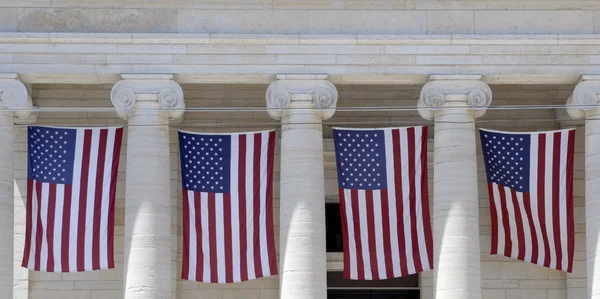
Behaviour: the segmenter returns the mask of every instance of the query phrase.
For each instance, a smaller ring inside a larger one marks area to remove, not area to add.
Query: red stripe
[[[194,196],[195,217],[194,221],[196,230],[196,239],[197,243],[196,248],[196,281],[204,281],[204,260],[203,241],[203,237],[207,232],[202,230],[202,215],[200,193],[198,192],[193,192]],[[189,220],[192,221],[192,219]]]
[[[550,247],[549,243],[546,229],[545,212],[545,167],[546,159],[545,155],[546,139],[546,134],[538,134],[538,173],[537,177],[538,197],[538,213],[540,226],[542,234],[542,238],[544,242],[544,254],[545,252],[543,265],[548,268],[550,264]]]
[[[380,189],[382,217],[382,225],[383,243],[385,264],[386,270],[386,274],[385,278],[394,278],[392,257],[391,248],[391,244],[390,221],[389,217],[390,215],[389,206],[389,202],[387,189]]]
[[[511,257],[512,253],[512,243],[510,227],[510,220],[508,215],[507,202],[505,193],[504,186],[500,185],[496,185],[499,191],[500,197],[500,204],[502,216],[502,222],[504,230],[505,239],[504,256]]]
[[[344,279],[351,279],[351,263],[350,259],[349,236],[348,232],[349,228],[349,224],[346,213],[346,201],[344,189],[339,189],[340,206],[340,210],[342,225],[343,240],[344,272]]]
[[[365,190],[366,208],[367,223],[368,235],[368,241],[370,262],[371,274],[373,280],[379,280],[378,260],[376,243],[375,236],[376,235],[375,228],[375,217],[374,213],[373,192],[372,190]]]
[[[491,226],[492,234],[491,247],[490,254],[493,255],[498,254],[498,222],[497,211],[495,205],[495,201],[499,199],[494,198],[493,189],[494,187],[492,182],[488,182],[488,190],[490,206],[490,210]]]
[[[103,184],[104,168],[106,152],[108,129],[101,129],[99,132],[98,157],[97,155],[95,190],[94,206],[93,210],[92,251],[92,269],[96,270],[101,268],[100,263],[100,233],[103,228],[100,227],[102,208],[102,194]]]
[[[393,147],[394,165],[395,194],[396,202],[396,217],[398,226],[397,230],[398,238],[399,257],[401,272],[401,276],[407,276],[408,272],[405,242],[405,229],[403,220],[404,218],[404,201],[402,187],[402,179],[401,174],[402,164],[400,156],[401,152],[399,130],[395,129],[391,130]]]
[[[114,224],[115,210],[116,188],[118,177],[118,169],[120,157],[120,153],[122,141],[123,128],[117,128],[115,131],[115,135],[112,160],[111,171],[111,180],[109,202],[108,217],[107,226],[108,224],[107,242],[108,268],[113,270],[114,266]]]
[[[36,189],[37,214],[37,222],[36,237],[35,264],[34,268],[36,271],[40,271],[41,254],[41,250],[43,237],[43,229],[41,217],[41,202],[42,190],[41,192],[42,183],[38,181],[35,181]]]
[[[64,187],[64,194],[63,215],[62,224],[61,253],[61,268],[62,272],[69,272],[70,270],[69,257],[70,259],[70,230],[71,212],[72,184],[65,184]]]
[[[92,130],[84,130],[84,134],[82,155],[81,174],[80,185],[79,204],[78,227],[77,250],[77,271],[85,271],[85,232],[87,201],[87,195],[88,181],[90,158],[90,150],[91,146]]]
[[[276,132],[272,130],[269,134],[267,161],[266,204],[266,218],[267,240],[270,272],[272,276],[278,273],[277,266],[274,228],[273,219],[273,200],[272,196],[273,188],[273,178],[274,156]]]
[[[429,265],[429,269],[433,269],[433,239],[432,234],[430,213],[429,209],[428,186],[428,167],[427,163],[428,155],[428,144],[427,140],[428,134],[428,127],[424,126],[426,127],[422,127],[421,143],[421,179],[421,198],[423,218],[423,222],[425,238],[425,242],[427,253]]]
[[[553,154],[551,158],[552,160],[552,209],[553,225],[554,243],[556,255],[556,269],[562,270],[562,253],[560,217],[560,171],[561,149],[561,132],[555,132],[553,140]]]
[[[537,234],[533,217],[531,206],[531,201],[529,192],[523,193],[524,199],[524,207],[528,221],[531,233],[532,247],[531,263],[537,264],[538,258],[538,251],[539,251],[537,238]]]
[[[418,273],[423,271],[422,263],[421,261],[418,237],[416,205],[417,207],[416,196],[416,189],[415,178],[416,174],[415,165],[416,164],[415,157],[415,127],[407,128],[408,151],[409,177],[409,188],[410,214],[411,232],[412,252],[413,259],[415,266],[415,271]]]
[[[358,201],[358,191],[355,189],[353,189],[350,196],[353,215],[354,235],[356,246],[357,275],[357,280],[365,280],[365,275],[364,262],[362,252],[362,242],[360,230],[359,210]]]
[[[211,274],[210,281],[214,283],[218,283],[218,264],[216,232],[216,214],[215,193],[208,192],[208,219],[209,223],[208,227],[209,233],[210,259],[210,272]]]
[[[34,190],[33,188],[34,180],[28,177],[27,182],[27,192],[26,215],[26,235],[24,247],[24,253],[22,262],[21,267],[28,268],[29,261],[30,257],[31,243],[32,225],[33,221],[32,220],[34,216],[32,213],[32,209],[33,199],[32,200]]]
[[[233,282],[233,269],[232,234],[232,228],[231,224],[232,220],[231,213],[231,198],[230,193],[223,193],[223,205],[224,227],[225,265],[226,275],[226,282],[229,283]]]
[[[239,219],[240,251],[240,276],[242,281],[248,280],[247,255],[247,245],[246,214],[246,184],[245,180],[246,170],[246,135],[240,134],[239,137],[239,162],[238,169],[239,213]]]
[[[48,204],[48,208],[46,234],[45,233],[48,249],[48,257],[46,271],[49,272],[54,272],[54,227],[55,223],[56,203],[56,184],[49,184]]]
[[[261,133],[254,134],[253,168],[253,234],[253,242],[254,264],[256,278],[263,277],[261,258],[260,231],[260,211],[261,205],[260,182],[261,146]]]
[[[189,262],[190,236],[189,232],[190,232],[189,224],[190,226],[190,214],[188,192],[184,189],[182,192],[183,216],[183,242],[182,271],[181,277],[184,281],[189,279]],[[195,279],[198,280],[198,278]]]
[[[517,260],[525,260],[525,243],[524,224],[520,209],[520,204],[517,198],[517,194],[515,190],[511,189],[512,201],[515,216],[516,226],[517,227],[518,253]]]
[[[567,236],[568,240],[567,244],[568,262],[568,267],[567,272],[572,273],[574,253],[575,240],[574,239],[575,232],[574,231],[574,222],[573,207],[574,203],[573,194],[573,181],[574,159],[574,150],[575,134],[575,130],[570,130],[568,134],[567,162],[566,171],[566,183],[565,190],[566,188],[567,227]]]

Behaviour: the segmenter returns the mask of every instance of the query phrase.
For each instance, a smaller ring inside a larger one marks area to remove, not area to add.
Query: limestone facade
[[[584,127],[578,127],[576,140],[575,187],[576,250],[574,273],[568,274],[505,258],[489,255],[491,231],[490,227],[488,195],[484,168],[478,138],[475,145],[477,160],[477,187],[482,298],[566,298],[571,299],[586,298],[584,174]],[[344,111],[344,107],[415,107],[422,89],[421,85],[336,85],[339,95],[336,115],[323,122],[324,191],[326,202],[337,202],[337,179],[330,126],[345,122],[352,126],[381,126],[383,122],[397,126],[433,124],[420,116],[417,111],[388,111],[366,112]],[[119,298],[124,292],[123,277],[126,189],[127,131],[124,136],[117,193],[115,255],[116,269],[111,271],[59,274],[30,272],[15,266],[15,298]],[[279,121],[271,118],[265,108],[266,84],[182,84],[186,107],[223,107],[227,103],[238,106],[258,108],[262,111],[232,112],[187,112],[182,120],[170,122],[189,130],[211,132],[218,130],[224,132],[239,131],[241,126],[249,130],[254,130],[279,127]],[[477,127],[524,131],[557,129],[583,125],[582,121],[572,120],[563,108],[536,110],[495,110],[494,106],[514,105],[563,104],[573,91],[574,85],[490,85],[494,98],[485,115],[480,118]],[[172,294],[178,298],[279,298],[279,276],[239,284],[211,285],[180,280],[182,211],[176,127],[169,130],[170,158],[171,238]],[[70,103],[77,107],[112,107],[110,100],[111,84],[99,85],[34,84],[32,94],[34,105],[44,108],[63,107]],[[26,127],[16,125],[15,162],[15,261],[20,265],[25,223],[23,201],[26,189]],[[38,125],[126,125],[128,121],[123,120],[113,111],[93,112],[42,112],[38,114]],[[276,244],[279,244],[280,204],[280,142],[275,150],[274,215]],[[422,299],[433,298],[433,270],[418,275]],[[327,253],[328,271],[340,271],[342,255],[338,253]],[[431,202],[433,212],[433,134],[429,142],[429,170]]]
[[[306,0],[172,0],[0,0],[0,171],[0,183],[0,297],[24,299],[35,298],[174,298],[323,299],[327,291],[326,273],[342,269],[342,254],[325,251],[324,212],[319,204],[339,201],[331,126],[372,127],[429,125],[429,190],[434,232],[436,270],[418,274],[420,299],[459,298],[518,299],[522,298],[559,299],[600,298],[600,254],[597,186],[598,103],[600,64],[600,0]],[[280,275],[237,284],[205,284],[179,280],[182,256],[182,216],[177,129],[202,132],[228,132],[277,128],[274,186],[274,218]],[[60,126],[124,125],[125,129],[117,189],[115,270],[84,273],[32,273],[20,267],[24,241],[27,165],[26,126],[31,123]],[[575,154],[575,264],[570,274],[496,256],[490,256],[490,223],[488,193],[477,128],[520,131],[550,130],[577,127]],[[444,105],[460,108],[457,113],[429,109],[427,91],[434,89]],[[286,90],[290,102],[273,101],[273,90]],[[298,196],[297,190],[313,185],[309,196]],[[475,89],[480,95],[473,106],[469,94]],[[299,209],[307,219],[287,217]],[[452,208],[461,207],[464,217],[455,217]],[[459,178],[451,177],[457,164],[462,173]],[[310,239],[310,246],[301,246],[301,238]],[[152,107],[152,113],[140,112],[140,107]],[[467,122],[459,125],[445,122],[458,119]],[[140,269],[151,269],[153,275],[144,275]],[[140,184],[151,188],[125,188]],[[286,107],[311,109],[287,111]],[[300,170],[290,166],[301,162]]]

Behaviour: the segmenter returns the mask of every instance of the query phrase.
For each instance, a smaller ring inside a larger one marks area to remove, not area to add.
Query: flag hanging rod
[[[517,119],[480,119],[472,121],[429,121],[421,119],[418,120],[410,119],[409,120],[379,121],[339,121],[331,122],[327,121],[323,123],[311,122],[294,123],[293,125],[320,125],[331,128],[331,127],[348,125],[352,126],[361,125],[372,125],[377,127],[399,125],[404,125],[408,126],[417,125],[451,124],[458,124],[475,123],[480,124],[504,122],[509,122],[514,123],[520,121]],[[178,128],[195,127],[200,128],[204,127],[231,128],[262,127],[280,128],[282,124],[278,122],[224,122],[220,123],[197,123],[175,124],[167,125],[172,128]],[[110,126],[133,127],[141,127],[164,126],[164,124],[154,124],[130,125],[123,121],[123,123],[107,124],[87,124],[84,122],[78,124],[68,123],[64,124],[58,123],[40,123],[41,126],[66,127],[105,127]],[[522,119],[528,122],[549,122],[556,123],[562,121],[561,119],[535,118]],[[24,127],[33,126],[39,124],[15,124],[14,127]],[[589,118],[585,121],[600,121],[600,118]],[[583,127],[583,124],[574,124],[567,127]],[[13,125],[0,125],[0,127]],[[568,118],[567,121],[574,121]]]
[[[583,109],[587,109],[596,108],[596,105],[571,105],[562,104],[558,105],[506,105],[490,106],[485,110],[529,110],[552,109],[560,109],[570,107],[575,107]],[[42,107],[34,106],[33,108],[27,109],[23,109],[20,111],[39,112],[115,112],[117,109],[113,107]],[[269,109],[265,107],[192,107],[194,108],[174,109],[172,111],[197,112],[211,112],[215,113],[240,112],[267,112]],[[418,111],[419,107],[415,106],[378,106],[374,107],[364,106],[356,106],[352,107],[339,107],[335,108],[336,112],[379,112],[402,111]],[[300,110],[320,110],[320,108],[279,108],[279,110],[287,111]],[[464,109],[464,107],[443,107],[443,109]],[[161,109],[145,109],[142,111],[163,111],[162,107]],[[435,109],[437,107],[430,107]]]

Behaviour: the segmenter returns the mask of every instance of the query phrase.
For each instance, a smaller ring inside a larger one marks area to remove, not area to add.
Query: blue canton
[[[179,132],[179,139],[183,182],[182,180],[183,189],[198,192],[202,192],[225,193],[230,191],[231,136],[227,135],[202,135]]]
[[[383,130],[334,130],[334,137],[337,165],[338,180],[339,188],[346,189],[352,189],[375,190],[387,188],[385,148],[385,139]]]
[[[28,128],[28,178],[47,183],[60,184],[72,184],[73,178],[73,169],[76,141],[76,129],[52,128],[32,126]]]
[[[507,187],[519,192],[529,192],[530,148],[531,138],[529,134],[514,134],[484,131],[480,129],[480,135],[488,181],[494,183]]]

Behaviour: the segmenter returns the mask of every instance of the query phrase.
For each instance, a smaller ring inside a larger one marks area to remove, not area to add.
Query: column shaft
[[[14,259],[13,254],[14,250],[13,246],[14,242],[14,170],[13,166],[14,148],[14,135],[13,130],[14,120],[13,113],[4,109],[0,102],[0,238],[2,247],[0,250],[0,293],[2,297],[8,298],[12,298],[13,290],[13,279]]]
[[[326,299],[326,259],[325,236],[323,139],[321,126],[322,118],[312,106],[312,95],[292,95],[292,101],[289,106],[290,110],[282,118],[281,160],[281,175],[280,228],[281,232],[280,247],[281,270],[280,283],[280,299]]]
[[[470,299],[481,298],[478,204],[476,156],[476,143],[474,119],[466,102],[466,95],[447,95],[444,108],[435,114],[434,158],[434,252],[435,286],[436,298],[453,299]]]
[[[170,164],[168,111],[162,109],[156,99],[156,94],[137,95],[137,102],[129,113],[127,144],[125,227],[125,299],[148,299],[171,298],[171,216],[170,193]]]
[[[596,108],[586,112],[585,136],[585,197],[586,231],[587,275],[587,287],[589,299],[600,299],[600,197],[597,195],[600,194],[600,124],[597,119],[600,117],[600,109]]]

